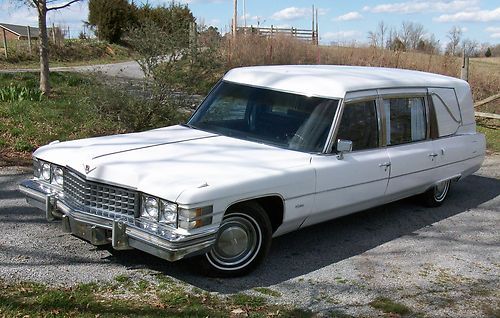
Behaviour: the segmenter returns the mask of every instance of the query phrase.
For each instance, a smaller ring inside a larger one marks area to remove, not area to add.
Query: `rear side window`
[[[383,103],[386,121],[387,141],[387,145],[395,145],[418,141],[425,140],[426,136],[427,127],[425,105],[423,97],[412,97],[408,98],[392,98],[384,99]]]
[[[353,151],[369,149],[378,147],[378,124],[376,108],[376,104],[374,100],[359,102],[346,104],[343,113],[341,121],[337,135],[337,139],[351,140],[353,143]]]

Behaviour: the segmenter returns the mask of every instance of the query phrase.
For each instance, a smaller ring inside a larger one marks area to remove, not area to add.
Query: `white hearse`
[[[271,238],[314,224],[410,196],[421,195],[422,200],[432,207],[441,204],[446,197],[452,181],[458,181],[480,168],[485,154],[485,136],[477,133],[470,87],[465,81],[449,77],[414,71],[383,68],[332,66],[264,66],[232,69],[217,84],[186,124],[128,134],[52,143],[38,149],[34,154],[34,177],[21,183],[20,188],[29,203],[45,211],[47,220],[62,218],[63,230],[96,245],[111,244],[114,249],[138,249],[170,261],[196,256],[200,266],[210,275],[233,276],[247,273],[263,259],[270,248]]]

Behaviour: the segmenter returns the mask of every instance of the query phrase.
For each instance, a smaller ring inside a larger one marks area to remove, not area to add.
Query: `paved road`
[[[139,65],[136,61],[129,61],[127,62],[109,64],[94,65],[84,66],[55,67],[50,68],[51,71],[65,71],[87,73],[98,73],[106,76],[122,78],[135,79],[141,79],[145,77],[143,72]],[[0,70],[0,73],[25,72],[38,72],[40,69],[18,69],[14,70]]]
[[[270,302],[291,304],[324,312],[335,311],[359,316],[376,316],[380,313],[367,304],[379,295],[407,305],[413,310],[434,317],[481,317],[500,309],[500,155],[489,157],[479,172],[454,185],[445,206],[432,209],[423,208],[415,199],[409,199],[308,228],[276,239],[267,260],[257,271],[246,277],[227,280],[203,278],[189,270],[187,262],[170,263],[143,253],[131,251],[117,256],[61,232],[59,222],[48,223],[41,212],[27,205],[16,188],[19,181],[27,176],[26,172],[15,168],[0,168],[0,279],[10,281],[29,280],[58,285],[65,285],[94,281],[112,281],[116,275],[128,275],[135,279],[155,279],[155,275],[162,273],[201,289],[222,294],[240,292],[255,293],[254,287],[267,287],[279,292],[279,297],[268,296]]]

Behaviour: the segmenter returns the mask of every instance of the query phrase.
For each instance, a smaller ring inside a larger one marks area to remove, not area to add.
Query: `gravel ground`
[[[499,316],[500,309],[500,155],[490,155],[478,173],[454,185],[448,199],[442,207],[431,209],[424,208],[414,199],[405,200],[315,226],[275,239],[268,259],[257,271],[246,277],[226,280],[203,278],[189,270],[187,262],[170,263],[137,251],[124,252],[114,255],[104,249],[98,249],[61,231],[59,222],[46,222],[42,212],[27,205],[17,189],[17,184],[30,172],[20,168],[0,168],[0,279],[6,281],[34,281],[60,286],[66,286],[84,282],[110,282],[118,275],[127,275],[133,278],[154,280],[159,273],[170,276],[189,288],[194,287],[224,295],[241,292],[263,296],[254,287],[265,287],[280,293],[267,297],[271,303],[289,304],[323,313],[335,312],[359,316],[377,316],[382,313],[368,304],[377,297],[385,297],[409,307],[413,312],[432,317],[480,317]]]

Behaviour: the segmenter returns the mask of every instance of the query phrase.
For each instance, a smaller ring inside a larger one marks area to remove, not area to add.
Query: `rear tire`
[[[431,207],[437,207],[442,205],[447,196],[451,186],[451,180],[447,180],[440,182],[424,193],[422,195],[422,199],[426,206]]]
[[[213,277],[235,277],[244,275],[252,271],[260,264],[267,254],[271,245],[272,233],[272,229],[270,221],[264,209],[257,202],[247,202],[235,205],[228,210],[221,223],[214,245],[210,251],[204,255],[200,256],[196,261],[201,262],[201,270],[205,275]]]

